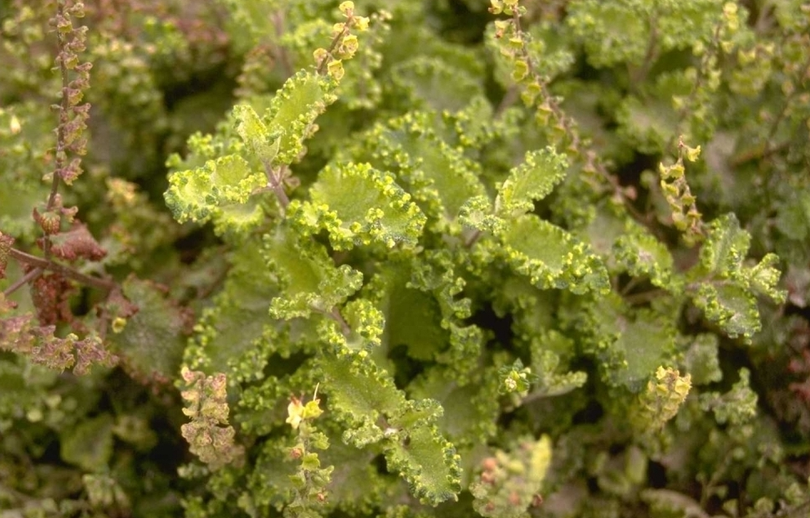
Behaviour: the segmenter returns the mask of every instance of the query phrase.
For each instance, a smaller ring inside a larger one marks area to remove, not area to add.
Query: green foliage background
[[[101,516],[674,517],[786,517],[810,514],[810,3],[794,0],[438,0],[358,0],[38,1],[0,0],[0,371],[0,517]]]

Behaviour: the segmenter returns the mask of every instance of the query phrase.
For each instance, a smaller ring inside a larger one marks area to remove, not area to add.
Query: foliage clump
[[[230,516],[545,517],[796,516],[807,513],[810,442],[810,4],[801,1],[505,0],[386,1],[286,0],[119,2],[100,0],[0,1],[0,202],[0,516]]]

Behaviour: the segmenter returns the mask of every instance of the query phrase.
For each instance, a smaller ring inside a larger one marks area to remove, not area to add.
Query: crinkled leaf
[[[715,220],[710,224],[708,236],[700,253],[700,263],[688,273],[698,282],[693,284],[691,293],[694,303],[705,312],[707,318],[718,325],[732,338],[741,336],[747,341],[762,328],[756,298],[757,294],[765,295],[778,304],[785,299],[787,293],[777,288],[780,273],[774,266],[779,260],[774,254],[768,254],[756,265],[749,267],[744,263],[752,237],[740,227],[735,214],[727,214]]]
[[[416,112],[391,120],[388,124],[377,126],[365,135],[366,143],[371,152],[360,156],[380,164],[406,182],[408,190],[428,217],[443,229],[456,219],[462,206],[472,197],[486,195],[485,189],[479,178],[478,165],[465,157],[461,150],[450,145],[436,134],[436,126],[439,122],[437,114],[429,112]]]
[[[323,226],[329,233],[331,242],[336,249],[345,249],[357,245],[378,242],[390,248],[399,244],[410,247],[416,246],[426,219],[409,195],[396,184],[392,175],[375,170],[369,164],[341,164],[328,166],[322,170],[317,181],[310,190],[311,203],[290,208],[291,218],[298,218],[301,224],[311,226],[314,231]]]
[[[331,104],[335,101],[335,97],[331,92],[332,85],[329,80],[313,71],[302,70],[287,80],[281,90],[277,92],[263,118],[270,135],[281,134],[277,153],[271,161],[276,164],[290,164],[296,162],[305,152],[304,141],[313,135],[318,128],[314,121]]]
[[[435,427],[435,422],[441,412],[441,407],[432,400],[409,401],[395,385],[389,374],[378,367],[364,354],[339,358],[324,358],[321,363],[325,379],[324,388],[330,399],[330,406],[350,428],[344,431],[343,440],[360,447],[382,441],[389,466],[400,473],[410,485],[412,492],[421,499],[434,505],[455,496],[460,489],[458,459],[451,444],[444,439]]]
[[[170,186],[164,195],[167,205],[172,211],[175,218],[181,223],[190,220],[202,223],[214,216],[218,216],[230,205],[245,204],[256,190],[265,185],[266,179],[263,171],[253,168],[243,157],[236,155],[227,155],[213,160],[209,160],[200,168],[175,172],[169,178]],[[236,219],[240,219],[238,213]]]
[[[173,380],[179,370],[188,332],[188,313],[174,303],[153,283],[132,277],[123,282],[123,295],[137,307],[137,312],[128,318],[124,327],[119,333],[110,333],[108,336],[115,350],[122,358],[126,367],[138,377],[163,381]]]
[[[439,112],[445,110],[453,112],[463,109],[471,100],[483,94],[483,89],[480,81],[466,70],[461,69],[448,61],[419,55],[414,58],[397,64],[391,71],[391,78],[394,88],[405,91],[403,97],[411,97],[409,106],[415,106],[426,105]]]
[[[649,276],[651,284],[676,293],[682,289],[682,281],[673,273],[673,258],[666,246],[651,235],[645,232],[638,231],[621,236],[615,243],[613,248],[617,261],[626,268],[629,274],[635,277],[642,276]]]
[[[390,440],[385,446],[385,454],[389,469],[397,471],[408,483],[412,494],[425,504],[435,505],[448,500],[456,500],[461,489],[459,464],[460,458],[452,444],[445,440],[435,426],[422,424],[408,429],[403,439]]]
[[[574,293],[601,292],[610,288],[607,271],[599,257],[592,253],[588,245],[579,241],[566,231],[548,222],[531,215],[524,215],[508,224],[507,228],[501,236],[508,261],[516,272],[530,277],[532,284],[542,289],[554,288],[559,289],[568,289]]]
[[[760,317],[755,297],[748,291],[738,285],[730,284],[720,284],[702,283],[693,299],[696,306],[703,310],[708,320],[718,325],[732,338],[741,337],[748,340],[761,329]]]
[[[665,322],[654,318],[652,314],[647,312],[641,312],[633,322],[624,323],[620,336],[610,348],[621,353],[624,358],[624,367],[614,370],[609,373],[612,383],[622,385],[635,392],[641,389],[644,383],[656,370],[660,366],[668,361],[674,352],[675,338],[675,330]]]
[[[714,274],[718,274],[724,277],[733,276],[740,270],[749,248],[751,239],[749,233],[739,227],[739,223],[735,215],[727,214],[715,220],[710,225],[709,236],[700,251],[700,264],[707,271]]]
[[[553,189],[564,178],[568,164],[565,156],[559,154],[550,147],[539,150],[527,152],[523,163],[511,169],[508,177],[500,187],[495,203],[499,215],[503,217],[516,217],[532,210],[534,202],[545,198]]]
[[[335,266],[323,247],[304,236],[296,235],[286,227],[279,227],[273,235],[265,236],[264,256],[268,264],[279,278],[281,293],[271,301],[270,310],[273,317],[286,319],[309,316],[311,312],[330,313],[362,286],[363,274],[347,265]]]
[[[587,373],[580,371],[568,371],[568,361],[574,350],[574,341],[556,331],[551,330],[533,338],[531,345],[531,363],[532,371],[536,378],[533,389],[529,396],[536,397],[549,397],[565,394],[584,385],[587,380]]]
[[[717,392],[708,392],[700,395],[700,407],[705,411],[711,410],[714,414],[717,422],[722,425],[728,422],[733,425],[738,425],[749,422],[757,416],[757,406],[758,396],[750,387],[750,371],[743,367],[739,371],[740,378],[725,395]]]
[[[397,389],[389,375],[367,359],[351,357],[336,359],[324,359],[321,366],[325,376],[324,390],[330,397],[330,408],[353,427],[360,427],[353,431],[344,432],[344,439],[357,446],[379,441],[383,437],[384,429],[380,427],[379,417],[386,418],[397,414],[406,400],[403,393]]]
[[[700,385],[721,381],[723,376],[719,363],[718,351],[719,343],[717,335],[707,333],[703,333],[692,338],[685,355],[686,371],[691,375],[693,384]]]
[[[281,143],[281,132],[277,130],[272,133],[264,123],[251,105],[242,104],[233,107],[233,115],[236,122],[236,131],[252,154],[261,162],[271,163],[275,158],[279,151]]]
[[[261,243],[254,240],[238,248],[228,257],[231,266],[222,289],[216,296],[212,304],[204,310],[195,328],[195,338],[185,351],[185,362],[190,368],[211,374],[216,370],[238,378],[258,377],[264,364],[256,358],[248,359],[253,351],[261,355],[263,339],[269,328],[274,326],[275,321],[268,313],[270,301],[279,294],[278,288],[261,255]],[[225,372],[225,366],[231,366],[229,370]]]

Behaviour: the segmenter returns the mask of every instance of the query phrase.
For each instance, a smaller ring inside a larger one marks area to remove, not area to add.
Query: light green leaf
[[[276,127],[273,132],[265,125],[255,111],[252,106],[246,104],[238,105],[233,108],[233,115],[236,122],[236,130],[238,134],[247,147],[260,162],[270,164],[278,154],[281,144],[281,131]]]
[[[214,160],[209,160],[201,167],[190,170],[179,171],[169,176],[170,187],[164,195],[167,205],[172,211],[175,218],[181,223],[190,220],[202,223],[213,217],[222,215],[222,211],[230,205],[245,204],[254,192],[266,184],[264,172],[252,168],[246,160],[237,155],[227,155]],[[227,216],[224,221],[227,228]]]
[[[523,163],[511,169],[508,177],[500,187],[495,203],[497,213],[503,217],[516,217],[531,211],[533,207],[533,202],[545,198],[564,177],[568,166],[565,156],[558,154],[552,147],[547,147],[541,150],[527,152]]]
[[[396,437],[385,442],[385,453],[389,468],[399,472],[408,483],[412,494],[419,498],[421,502],[434,506],[448,500],[457,500],[457,494],[461,491],[459,462],[460,458],[452,444],[443,438],[436,427],[432,425],[421,424],[408,429],[403,438]]]
[[[627,269],[628,273],[635,277],[644,276],[649,277],[650,282],[654,285],[674,293],[678,293],[682,290],[683,281],[673,271],[673,258],[666,246],[653,236],[639,228],[635,227],[631,232],[618,238],[614,244],[613,249],[617,262]]]
[[[362,286],[363,274],[347,265],[335,266],[323,247],[305,236],[298,235],[285,226],[280,226],[274,234],[265,236],[264,256],[267,263],[279,278],[281,293],[270,302],[270,314],[276,318],[289,319],[300,317],[307,317],[313,312],[324,314],[329,314]]]
[[[304,141],[312,136],[318,129],[314,121],[337,98],[330,92],[335,85],[326,78],[312,71],[302,70],[287,80],[281,90],[277,92],[263,118],[271,135],[281,133],[281,138],[278,147],[278,154],[273,157],[273,162],[277,164],[290,164],[298,161],[306,152]]]
[[[567,289],[574,293],[601,292],[609,289],[608,273],[601,260],[591,252],[589,247],[562,229],[533,215],[525,215],[510,222],[502,237],[504,252],[509,262],[517,273],[529,276],[533,285],[543,289],[553,288],[560,289]]]
[[[641,311],[633,322],[627,322],[623,324],[621,334],[611,348],[623,355],[625,367],[613,370],[608,373],[611,383],[622,385],[635,392],[641,389],[646,381],[656,370],[659,366],[668,362],[674,353],[675,337],[675,330],[664,321],[655,318],[651,313]]]
[[[314,232],[324,227],[329,233],[331,242],[336,249],[346,249],[356,245],[367,245],[374,241],[390,248],[399,245],[410,247],[415,246],[421,234],[426,218],[404,190],[396,184],[392,175],[378,171],[367,164],[342,164],[328,166],[321,171],[318,181],[310,188],[311,203],[290,206],[290,219]]]
[[[706,282],[700,285],[693,299],[696,306],[703,310],[708,320],[719,325],[731,338],[742,337],[749,342],[753,335],[761,330],[760,317],[755,297],[741,286],[729,283],[719,284],[714,284]]]

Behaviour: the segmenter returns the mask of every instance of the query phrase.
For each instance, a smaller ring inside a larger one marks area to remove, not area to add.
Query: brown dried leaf
[[[91,234],[85,225],[80,223],[74,223],[72,227],[69,231],[56,234],[50,237],[52,245],[51,250],[56,257],[70,261],[74,261],[79,258],[97,261],[106,256],[106,251],[102,248]],[[38,242],[42,247],[42,239]]]

